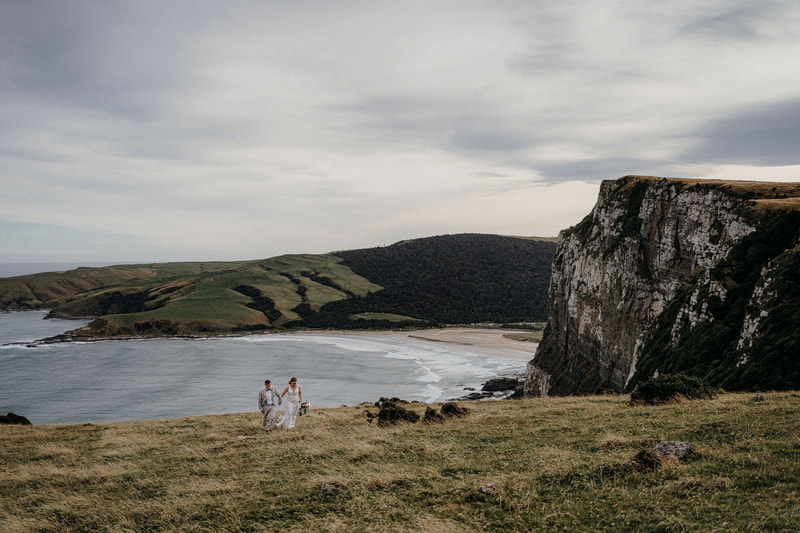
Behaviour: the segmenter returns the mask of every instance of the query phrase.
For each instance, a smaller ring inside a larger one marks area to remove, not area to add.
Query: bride
[[[292,377],[289,381],[288,385],[280,395],[282,400],[286,395],[287,406],[286,410],[281,420],[276,426],[288,429],[294,428],[299,407],[303,401],[301,388],[297,383],[297,377]]]

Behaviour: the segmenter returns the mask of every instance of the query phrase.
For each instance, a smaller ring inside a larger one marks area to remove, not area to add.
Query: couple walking
[[[258,401],[259,409],[263,415],[262,421],[262,425],[266,431],[272,431],[273,426],[276,415],[277,408],[282,402],[284,396],[286,396],[287,406],[283,416],[278,423],[276,427],[290,429],[295,426],[298,411],[302,402],[302,392],[296,377],[292,377],[283,392],[279,394],[271,388],[271,380],[265,380],[265,387],[258,393]]]

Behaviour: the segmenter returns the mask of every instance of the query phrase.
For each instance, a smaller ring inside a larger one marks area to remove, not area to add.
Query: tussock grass
[[[301,531],[726,531],[794,531],[800,523],[800,440],[797,430],[800,399],[795,393],[771,393],[754,402],[751,394],[722,394],[718,398],[651,407],[631,407],[626,396],[573,397],[470,403],[471,416],[438,424],[402,424],[385,428],[367,422],[361,412],[369,405],[311,410],[292,431],[263,432],[257,412],[151,421],[60,426],[0,427],[0,531],[260,531],[286,529]],[[662,439],[693,442],[698,456],[688,463],[670,463],[650,472],[626,471],[617,467],[643,449],[650,449]],[[409,407],[422,415],[427,405],[415,403]]]

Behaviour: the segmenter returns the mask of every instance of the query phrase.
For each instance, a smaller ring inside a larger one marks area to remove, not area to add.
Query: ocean
[[[282,391],[290,377],[297,376],[304,398],[315,408],[374,402],[383,396],[430,402],[442,401],[462,396],[491,378],[523,373],[526,362],[500,348],[492,350],[464,345],[413,339],[401,333],[389,334],[265,334],[223,338],[127,340],[67,343],[29,346],[30,342],[82,326],[86,321],[44,319],[44,311],[0,313],[0,413],[12,412],[27,417],[35,424],[61,424],[169,418],[257,410],[257,394],[266,379],[271,379],[275,388]]]

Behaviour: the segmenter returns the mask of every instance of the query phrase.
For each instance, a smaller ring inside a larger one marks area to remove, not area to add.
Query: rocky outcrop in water
[[[800,232],[800,184],[690,180],[630,176],[602,183],[596,207],[580,224],[561,233],[553,264],[549,296],[549,324],[534,359],[527,367],[525,395],[535,396],[631,390],[640,381],[659,373],[683,371],[729,389],[800,388],[800,293],[798,239]]]

